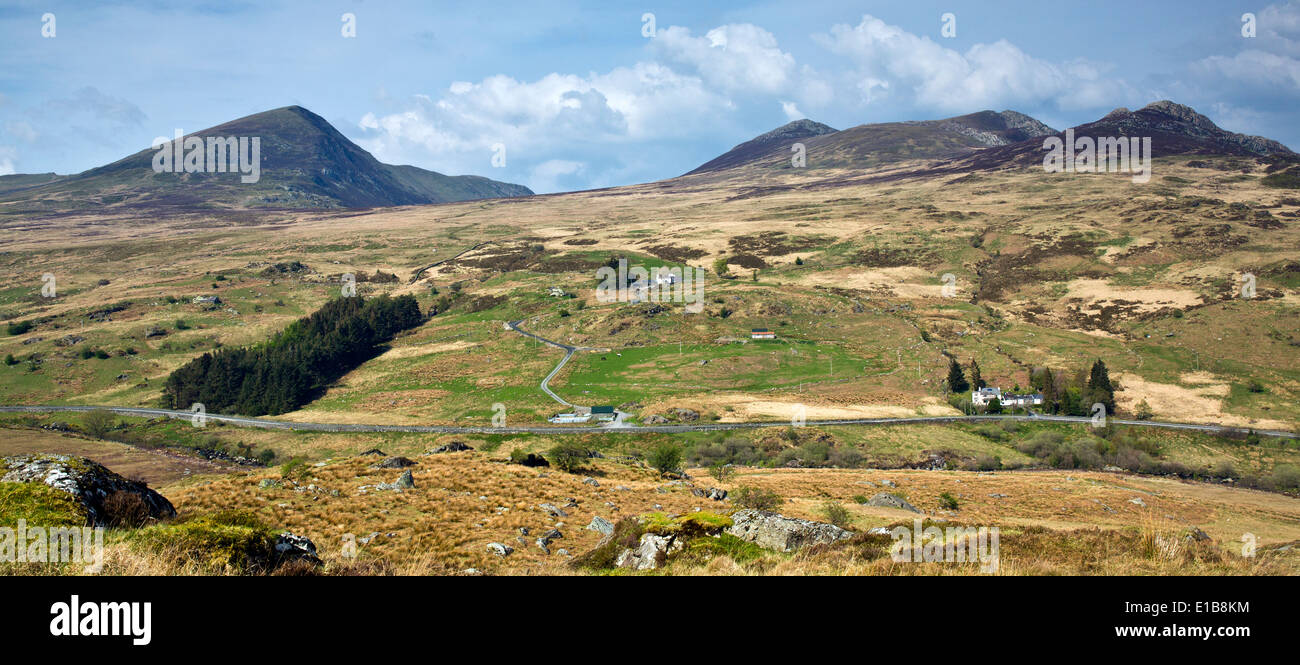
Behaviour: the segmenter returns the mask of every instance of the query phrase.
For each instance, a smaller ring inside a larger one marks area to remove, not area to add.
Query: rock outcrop
[[[105,500],[117,493],[122,492],[138,496],[150,517],[156,519],[176,516],[176,510],[168,500],[142,482],[127,479],[88,458],[48,454],[36,454],[0,458],[0,482],[39,482],[73,495],[85,509],[89,523],[94,526],[108,526],[113,519],[105,507]]]
[[[657,568],[666,563],[668,556],[684,548],[684,544],[681,539],[673,536],[667,536],[650,533],[645,533],[641,537],[636,547],[623,550],[616,560],[615,565],[620,568],[626,568],[634,570],[648,570]]]
[[[877,507],[882,507],[906,510],[910,512],[919,513],[923,512],[902,498],[892,494],[886,493],[878,493],[869,499],[866,505]]]
[[[785,552],[790,552],[806,546],[831,543],[851,537],[852,532],[830,524],[788,517],[772,512],[746,509],[739,511],[731,516],[733,525],[726,529],[726,533],[764,548]]]

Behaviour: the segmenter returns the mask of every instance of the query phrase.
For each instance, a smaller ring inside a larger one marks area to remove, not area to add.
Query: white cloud
[[[782,109],[788,119],[793,121],[806,118],[806,115],[802,113],[794,102],[786,101],[781,102]]]
[[[778,48],[776,39],[770,32],[751,24],[729,24],[712,29],[702,37],[692,37],[688,29],[675,26],[659,31],[653,43],[668,58],[691,66],[711,85],[730,92],[746,92],[766,94],[778,94],[788,90],[794,85],[796,65],[794,57]]]
[[[585,163],[574,161],[553,159],[543,162],[532,169],[530,173],[530,180],[540,191],[559,191],[567,189],[574,189],[576,181],[572,178],[565,178],[565,176],[581,176],[585,168]],[[570,183],[567,187],[562,181]]]
[[[940,45],[929,38],[915,35],[867,14],[856,27],[838,23],[828,33],[813,37],[829,50],[851,61],[854,83],[864,104],[878,103],[886,100],[960,114],[977,110],[1052,105],[1065,110],[1109,106],[1134,97],[1132,89],[1122,80],[1108,77],[1106,67],[1082,59],[1058,64],[1032,57],[1006,40],[972,45],[964,54]]]
[[[17,157],[17,152],[14,148],[7,146],[0,146],[0,176],[9,175],[16,173],[15,164]]]
[[[689,137],[717,126],[716,113],[735,109],[730,99],[711,89],[697,77],[682,75],[658,63],[642,63],[584,76],[552,73],[530,83],[499,74],[477,82],[455,82],[437,97],[418,95],[409,100],[406,108],[388,114],[368,113],[358,123],[364,134],[357,141],[384,162],[435,164],[438,171],[480,173],[496,178],[527,173],[528,185],[538,191],[549,191],[559,177],[574,174],[557,171],[558,165],[580,163],[581,155],[619,145],[629,145]],[[506,145],[507,170],[487,170],[495,143]]]

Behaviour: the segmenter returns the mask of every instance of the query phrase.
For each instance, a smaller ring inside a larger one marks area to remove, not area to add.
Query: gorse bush
[[[748,509],[770,511],[774,510],[785,502],[782,497],[772,490],[742,486],[731,493],[729,497],[736,506],[743,509]]]
[[[826,502],[822,508],[822,513],[828,522],[833,525],[842,528],[848,528],[852,523],[852,517],[850,512],[845,507],[838,503],[834,502]]]
[[[377,345],[390,339],[397,333],[417,325],[423,320],[414,296],[405,295],[395,298],[380,296],[366,301],[357,297],[332,299],[315,313],[292,324],[263,344],[249,347],[223,349],[203,355],[173,372],[165,383],[163,401],[168,408],[184,409],[195,403],[203,403],[208,411],[255,415],[280,414],[302,406],[327,385],[374,355]]]
[[[657,470],[662,474],[675,471],[680,468],[682,460],[682,451],[680,447],[671,443],[662,443],[651,449],[647,457],[647,461],[651,467]]]
[[[588,451],[584,447],[572,442],[562,442],[551,449],[547,454],[548,460],[560,470],[571,473],[581,468],[588,458]]]

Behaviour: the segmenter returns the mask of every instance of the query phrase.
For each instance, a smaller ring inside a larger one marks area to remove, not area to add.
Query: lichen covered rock
[[[126,479],[94,461],[83,457],[47,454],[35,454],[0,458],[0,482],[40,483],[72,495],[85,509],[89,524],[95,526],[109,526],[110,516],[105,508],[105,500],[116,493],[123,492],[138,495],[151,518],[157,519],[176,516],[176,510],[168,500],[142,482]]]

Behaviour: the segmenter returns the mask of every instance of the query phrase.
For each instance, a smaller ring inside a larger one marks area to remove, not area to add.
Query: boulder
[[[436,454],[452,452],[471,451],[474,449],[460,441],[455,441],[430,450],[428,454]]]
[[[398,480],[392,483],[381,483],[376,486],[376,490],[394,490],[399,491],[407,489],[412,489],[415,487],[411,470],[407,468],[401,475]]]
[[[728,495],[728,490],[717,488],[709,488],[707,491],[707,498],[717,501],[721,501],[726,499]]]
[[[98,463],[83,457],[47,454],[33,454],[0,458],[0,482],[39,482],[72,495],[86,511],[88,522],[93,526],[109,526],[112,517],[105,508],[105,499],[120,492],[136,495],[147,510],[149,517],[154,519],[176,516],[176,510],[168,500],[142,482],[126,479]]]
[[[502,543],[496,542],[488,544],[486,547],[488,551],[501,557],[505,557],[511,554],[515,550],[512,548]]]
[[[646,417],[643,422],[648,425],[654,425],[667,423],[668,419],[661,415],[653,414]]]
[[[671,411],[677,418],[684,422],[693,422],[699,419],[699,413],[691,409],[683,408],[676,408]]]
[[[910,512],[919,513],[923,512],[905,500],[892,494],[884,493],[877,493],[868,501],[866,505],[877,507],[882,507],[906,510]]]
[[[407,458],[398,456],[389,457],[374,465],[372,468],[393,469],[410,467],[416,465],[417,463]]]
[[[358,454],[358,456],[388,456],[383,451],[377,448],[373,448]]]
[[[568,515],[566,512],[550,503],[543,503],[538,505],[539,507],[553,517],[567,517]]]
[[[596,531],[606,536],[613,534],[615,525],[599,516],[594,516],[591,522],[587,525],[586,529]]]
[[[685,545],[674,536],[663,536],[650,533],[642,534],[638,545],[634,548],[623,549],[615,561],[615,565],[620,568],[625,568],[633,570],[648,570],[657,568],[666,563],[668,556],[682,549]]]
[[[278,534],[274,549],[281,562],[288,562],[301,560],[318,566],[322,563],[317,554],[317,550],[311,539],[288,532]]]
[[[736,512],[731,518],[734,524],[726,529],[726,533],[764,548],[785,552],[790,552],[809,545],[830,543],[853,536],[852,532],[830,524],[788,517],[772,512],[747,509]]]

